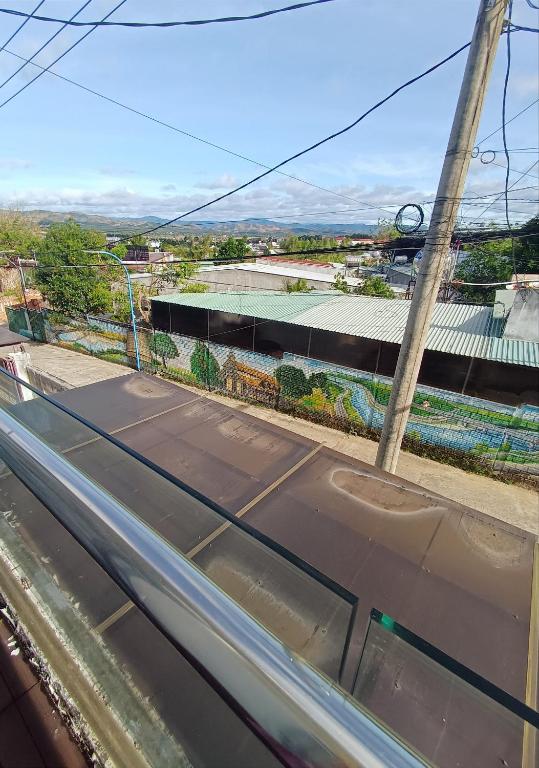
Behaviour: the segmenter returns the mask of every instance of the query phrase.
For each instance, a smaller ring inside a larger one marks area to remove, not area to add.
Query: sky
[[[471,39],[479,0],[335,0],[327,3],[255,21],[164,29],[99,28],[53,67],[54,71],[160,120],[269,166],[348,124],[386,94]],[[260,166],[221,151],[120,108],[47,73],[0,109],[0,207],[73,211],[110,215],[173,217],[207,201],[262,172]],[[282,169],[310,184],[274,174],[191,218],[222,221],[249,217],[280,218],[287,221],[364,222],[392,219],[400,205],[424,202],[427,219],[438,181],[466,59],[466,52],[403,92],[350,131]],[[183,20],[246,14],[287,5],[289,0],[128,0],[110,20],[139,21]],[[521,32],[511,35],[512,63],[507,106],[509,118],[538,98],[539,35]],[[511,167],[524,172],[537,160],[539,114],[537,104],[507,126],[508,142],[511,152]],[[500,131],[479,146],[482,151],[495,150],[494,164],[472,159],[466,195],[483,195],[503,190],[505,161]],[[479,140],[501,125],[502,93],[506,62],[506,40],[502,35],[478,133]],[[516,191],[510,206],[512,222],[523,221],[537,213],[539,165],[526,176],[511,172]],[[6,49],[28,58],[58,29],[60,25],[31,20]],[[66,28],[34,61],[47,66],[88,29]],[[37,13],[67,19],[81,6],[84,0],[46,0]],[[30,64],[0,89],[0,103],[28,82],[38,71]],[[513,23],[539,27],[539,15],[522,0],[514,0]],[[77,19],[99,20],[116,5],[115,0],[93,0]],[[4,50],[0,54],[0,84],[23,63]],[[0,14],[0,49],[22,20]],[[463,207],[462,222],[471,224],[493,197]],[[5,0],[5,6],[31,13],[38,0]],[[479,221],[500,219],[503,205],[497,202]]]

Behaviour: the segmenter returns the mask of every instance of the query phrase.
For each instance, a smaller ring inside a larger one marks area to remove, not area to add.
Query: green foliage
[[[339,274],[336,274],[335,279],[332,285],[332,288],[340,291],[347,294],[351,293],[351,290],[345,278]]]
[[[113,291],[111,295],[112,300],[114,317],[119,321],[125,323],[131,323],[131,315],[130,304],[128,294],[124,291],[120,290],[118,291]]]
[[[395,298],[395,294],[388,284],[384,281],[382,277],[375,275],[366,278],[362,285],[353,292],[361,295],[379,297],[392,299]]]
[[[289,365],[281,365],[275,371],[275,377],[280,385],[282,396],[297,399],[306,395],[310,395],[312,391],[312,387],[306,376],[302,369]]]
[[[153,334],[149,344],[150,351],[157,357],[161,359],[164,367],[166,367],[166,359],[172,359],[178,356],[178,350],[176,345],[172,339],[167,333],[158,332]]]
[[[248,251],[248,247],[246,241],[242,238],[229,237],[219,245],[217,253],[217,259],[240,259],[245,257]]]
[[[123,260],[126,258],[128,249],[125,243],[120,243],[110,249],[112,253],[119,257],[119,258]]]
[[[513,273],[512,260],[512,248],[510,240],[483,243],[478,247],[471,246],[467,253],[466,259],[460,264],[455,272],[455,280],[473,283],[489,283],[502,282],[510,279]],[[481,303],[488,303],[494,301],[495,295],[495,287],[490,288],[469,286],[458,286],[459,293],[469,301]]]
[[[200,383],[194,374],[186,369],[182,369],[171,366],[160,368],[158,371],[161,375],[174,381],[195,386],[200,384]]]
[[[302,278],[299,278],[295,281],[286,281],[285,285],[285,289],[287,293],[296,293],[294,292],[302,293],[309,292],[313,289],[309,287],[306,279]]]
[[[51,225],[38,247],[37,252],[39,266],[36,270],[35,279],[37,285],[55,310],[71,316],[81,314],[112,311],[112,297],[109,286],[111,277],[117,270],[105,264],[102,269],[84,265],[92,264],[103,258],[84,251],[102,249],[105,243],[104,234],[81,228],[74,220],[63,223]]]
[[[384,240],[391,240],[402,237],[401,232],[400,234],[396,227],[393,219],[379,219],[378,224],[378,229],[375,236]]]
[[[129,245],[134,248],[143,248],[147,246],[147,242],[146,238],[142,235],[133,235],[129,241]]]
[[[325,237],[301,238],[297,236],[291,236],[281,241],[280,246],[284,252],[316,251],[317,248],[323,249],[332,248],[336,249],[340,246],[340,242],[333,238]],[[303,256],[300,254],[297,258],[303,258],[323,263],[336,262],[344,262],[344,255],[337,253],[321,254],[323,253],[307,253]],[[346,238],[342,243],[345,246],[349,244]]]
[[[329,395],[331,391],[331,386],[330,381],[328,375],[323,371],[322,371],[309,375],[308,384],[313,390],[316,388],[320,389],[324,394]]]
[[[194,236],[184,237],[181,241],[170,239],[164,239],[161,243],[161,248],[174,254],[175,258],[184,259],[206,260],[212,258],[213,248],[212,236],[208,235],[200,237]]]
[[[534,274],[538,273],[539,255],[539,227],[539,215],[529,220],[522,228],[526,234],[531,233],[535,234],[515,240],[515,263],[517,274],[522,274],[529,273]]]
[[[198,340],[195,342],[195,347],[190,359],[191,371],[199,382],[205,385],[209,388],[214,388],[218,387],[220,379],[220,368],[217,360],[211,352],[206,344]]]
[[[29,218],[18,211],[2,211],[0,214],[0,251],[6,251],[7,258],[13,258],[18,256],[25,257],[31,256],[33,252],[37,247],[40,239],[39,234],[39,229],[35,223]]]
[[[208,289],[208,285],[203,283],[197,282],[188,283],[183,287],[181,289],[181,293],[205,293]]]

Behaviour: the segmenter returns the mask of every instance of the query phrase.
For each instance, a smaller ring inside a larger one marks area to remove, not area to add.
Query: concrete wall
[[[304,276],[300,273],[296,276],[287,277],[275,274],[241,269],[228,269],[224,270],[202,270],[194,276],[193,281],[207,284],[209,291],[216,292],[246,290],[276,290],[281,291],[286,290],[286,283],[295,281]],[[306,278],[308,287],[317,290],[330,290],[332,286],[332,281]]]

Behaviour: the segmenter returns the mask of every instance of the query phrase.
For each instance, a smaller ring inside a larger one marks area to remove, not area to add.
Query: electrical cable
[[[539,97],[521,110],[508,120],[506,121],[505,125],[509,124],[528,110],[534,106],[539,103]],[[479,147],[483,143],[497,133],[502,130],[503,126],[500,126],[491,133],[478,141],[474,149]]]
[[[50,69],[51,65],[45,68],[34,62],[30,62],[34,67],[95,96],[168,129],[230,155],[246,161],[257,166],[269,169],[269,166],[254,159],[179,128],[158,118],[129,106],[117,100]],[[388,208],[363,201],[316,184],[300,177],[276,169],[277,174],[340,198],[365,206],[365,210],[375,210],[384,212],[393,217],[395,213]],[[29,62],[29,60],[14,52],[6,49],[6,52],[18,59]],[[396,203],[384,205],[397,208],[402,204]],[[471,199],[479,199],[489,195],[480,195]],[[425,205],[435,201],[419,201]],[[524,187],[520,190],[528,189],[531,187]],[[228,222],[215,222],[219,223],[230,223]],[[494,195],[499,193],[490,193]]]
[[[69,78],[51,70],[52,64],[45,68],[32,61],[31,65],[41,70],[42,74],[46,72],[87,92],[139,116],[187,137],[223,152],[263,168],[270,169],[269,166],[254,159],[193,134],[153,116],[138,110]],[[282,176],[309,186],[313,188],[353,202],[359,204],[364,205],[373,210],[382,211],[393,217],[394,212],[383,207],[374,205],[316,184],[300,177],[278,170],[275,172]],[[30,63],[30,60],[26,59],[20,55],[6,48],[5,52],[19,59]],[[396,203],[394,207],[398,207]]]
[[[368,116],[400,92],[423,78],[454,58],[469,47],[472,42],[468,42],[420,74],[402,84],[367,110],[354,121],[348,125],[304,149],[292,155],[264,172],[231,190],[183,214],[177,216],[162,224],[139,233],[145,235],[171,225],[187,216],[197,212],[233,195],[272,173],[288,163],[301,157],[324,144],[347,132],[356,126]],[[121,242],[130,238],[123,238]]]
[[[55,64],[63,58],[95,31],[97,27],[95,26],[89,30],[80,38],[76,41],[66,50],[54,60],[51,64],[44,68],[39,67],[41,71],[37,75],[4,101],[0,103],[0,108],[5,106],[43,75]],[[103,17],[104,19],[108,18],[120,8],[128,0],[120,0],[120,2],[108,13]],[[81,12],[92,0],[88,0],[85,4],[77,13]],[[24,64],[18,71],[27,65]],[[44,46],[39,50],[42,50]],[[37,55],[38,51],[34,56]]]
[[[227,23],[261,19],[274,15],[301,9],[312,6],[328,3],[336,0],[309,0],[280,8],[268,10],[245,16],[234,16],[206,19],[160,22],[109,22],[104,20],[98,21],[77,22],[70,19],[68,20],[44,16],[33,16],[37,20],[43,22],[61,23],[67,26],[82,27],[88,26],[101,27],[155,28],[167,28],[183,26],[199,26],[220,23]],[[29,18],[29,14],[12,9],[0,8],[0,13]]]
[[[511,171],[509,153],[507,147],[507,137],[506,114],[508,85],[511,71],[511,21],[513,5],[513,0],[509,0],[508,7],[508,24],[506,40],[506,47],[507,59],[502,98],[502,141],[506,162],[506,166],[504,195],[505,213],[507,228],[512,231],[509,215],[509,202],[508,198],[509,186],[509,178]],[[511,239],[511,245],[513,269],[513,273],[518,279],[518,275],[516,270],[515,249],[514,239]]]
[[[8,39],[0,48],[1,53],[5,48],[18,34],[28,22],[32,19],[34,15],[40,7],[44,4],[45,0],[41,0],[31,13],[27,15],[27,16],[12,34]]]
[[[25,62],[0,85],[0,89],[4,87],[8,83],[30,63],[32,62],[34,58],[46,48],[67,26],[67,21],[63,26],[54,33],[31,57],[27,62]],[[85,9],[93,0],[87,0],[73,15],[70,19],[73,19]]]
[[[506,31],[508,35],[510,31],[511,32],[518,31],[523,31],[535,33],[539,33],[539,28],[535,28],[524,26],[519,25],[509,24],[507,29]]]
[[[539,175],[531,174],[527,172],[523,172],[517,169],[513,169],[509,168],[509,173],[516,173],[521,174],[521,177],[528,176],[532,178],[539,179]],[[509,166],[502,165],[492,160],[482,164],[488,165],[492,165],[496,166],[505,170]]]
[[[499,199],[505,195],[505,188],[487,207],[476,217],[470,226],[478,221]],[[526,172],[513,182],[513,184],[507,187],[507,193],[519,182],[521,178],[525,175],[537,165],[539,161],[537,159],[527,170]]]

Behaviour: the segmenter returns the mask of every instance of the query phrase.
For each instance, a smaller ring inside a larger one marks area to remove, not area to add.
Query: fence
[[[377,439],[381,430],[392,385],[391,378],[288,353],[281,358],[184,336],[139,328],[138,333],[143,370],[160,374],[177,381],[255,402],[335,427]],[[492,470],[528,474],[539,474],[539,408],[526,404],[515,407],[421,385],[417,387],[406,430],[406,444],[415,451],[427,446],[431,457],[446,460],[460,456],[460,464],[476,470],[482,466]],[[45,325],[47,341],[106,360],[134,367],[134,347],[131,326],[95,317],[72,319],[49,313]]]

